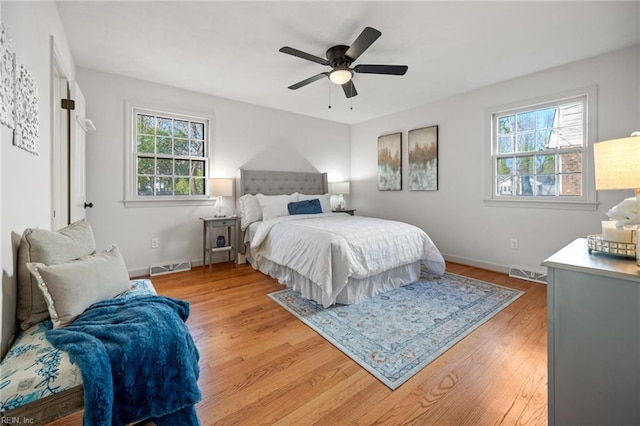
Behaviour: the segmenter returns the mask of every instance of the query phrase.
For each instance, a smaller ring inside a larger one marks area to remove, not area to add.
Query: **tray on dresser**
[[[593,251],[604,253],[620,257],[631,258],[636,259],[636,243],[624,243],[604,240],[600,234],[587,236],[589,254]]]

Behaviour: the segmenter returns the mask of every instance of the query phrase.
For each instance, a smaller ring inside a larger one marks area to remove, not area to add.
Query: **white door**
[[[68,189],[69,183],[68,148],[69,144],[68,123],[68,113],[66,109],[62,109],[61,101],[68,98],[68,83],[65,72],[56,52],[54,43],[52,41],[52,58],[54,65],[52,109],[53,113],[52,158],[52,229],[57,230],[69,224],[69,202]]]
[[[71,111],[70,136],[69,193],[69,219],[71,223],[86,217],[85,207],[86,199],[86,133],[92,125],[90,121],[86,120],[86,103],[83,95],[75,81],[70,81],[69,85],[70,99],[75,100],[75,108]]]

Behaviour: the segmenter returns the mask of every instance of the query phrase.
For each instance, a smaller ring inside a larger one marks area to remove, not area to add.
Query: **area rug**
[[[269,296],[359,364],[391,389],[395,389],[470,333],[494,316],[524,293],[520,291],[446,272],[445,277],[423,276],[418,282],[381,294],[358,304],[348,305],[334,305],[328,308],[303,298],[298,293],[288,289],[269,294]]]

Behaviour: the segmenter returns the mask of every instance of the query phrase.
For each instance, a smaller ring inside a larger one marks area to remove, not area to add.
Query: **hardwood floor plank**
[[[370,382],[371,377],[366,371],[362,370],[340,381],[332,387],[327,389],[312,399],[305,401],[280,420],[274,423],[274,425],[291,425],[314,424],[333,410],[336,405],[341,405],[349,396],[351,392],[357,392],[365,388]],[[336,419],[334,415],[330,415],[332,419],[331,424],[336,424],[341,419]]]
[[[259,399],[264,408],[249,413],[245,412],[239,413],[242,417],[242,421],[237,424],[273,424],[291,413],[290,405],[301,406],[310,400],[314,400],[327,388],[333,388],[337,383],[341,383],[344,379],[360,372],[360,369],[354,369],[352,361],[341,357],[331,357],[324,363],[318,364],[312,355],[309,360],[312,365],[308,364],[307,370],[291,376],[289,381],[276,389],[272,388],[270,393]]]
[[[191,303],[191,315],[187,322],[201,355],[199,384],[204,397],[196,408],[203,425],[370,425],[374,424],[461,425],[545,425],[547,415],[546,286],[509,277],[503,274],[448,262],[447,271],[523,291],[524,295],[435,360],[393,392],[352,360],[266,295],[284,288],[276,281],[254,270],[249,265],[215,264],[211,274],[207,268],[155,277],[151,280],[160,294],[187,300]],[[82,425],[82,411],[54,422],[54,426]]]

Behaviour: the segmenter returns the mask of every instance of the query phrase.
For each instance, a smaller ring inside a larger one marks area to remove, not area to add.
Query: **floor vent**
[[[509,276],[512,277],[526,280],[546,284],[547,282],[547,274],[543,272],[538,271],[534,271],[523,267],[509,267]]]
[[[150,276],[154,276],[167,274],[171,273],[191,270],[191,261],[185,261],[183,262],[175,263],[171,264],[157,265],[152,265],[150,268]]]

